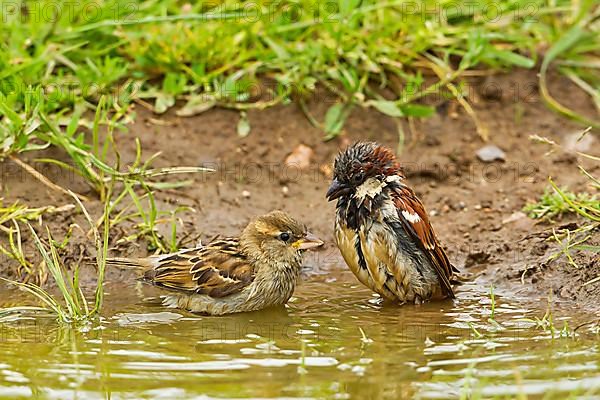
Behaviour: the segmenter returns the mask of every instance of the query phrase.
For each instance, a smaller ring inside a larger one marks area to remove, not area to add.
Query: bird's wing
[[[206,246],[182,251],[177,253],[159,258],[155,263],[154,268],[147,270],[144,275],[145,279],[159,286],[175,290],[204,294],[217,298],[224,297],[239,292],[254,280],[254,269],[245,256],[240,252],[238,239],[226,238],[214,241]]]
[[[449,260],[444,250],[440,245],[431,225],[427,214],[422,203],[412,190],[405,185],[401,185],[390,194],[397,211],[398,217],[401,222],[404,229],[421,247],[427,255],[437,274],[444,293],[451,298],[455,298],[450,282],[454,269]]]

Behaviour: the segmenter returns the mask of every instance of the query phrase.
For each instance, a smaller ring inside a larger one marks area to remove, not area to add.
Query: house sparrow
[[[259,310],[271,306],[285,304],[293,294],[301,269],[302,254],[304,250],[321,246],[323,242],[307,231],[306,227],[282,211],[273,211],[250,222],[238,238],[215,239],[206,246],[183,250],[176,253],[140,259],[117,258],[107,260],[109,265],[139,268],[143,270],[142,280],[174,292],[164,297],[163,304],[169,307],[185,309],[194,312],[216,315]]]
[[[357,143],[337,155],[334,165],[334,178],[326,195],[329,201],[337,199],[335,226],[335,240],[346,262],[359,281],[385,298],[403,303],[410,302],[417,304],[433,298],[455,298],[450,282],[454,272],[458,272],[450,263],[434,232],[422,203],[412,190],[406,184],[398,162],[392,151],[375,143]]]

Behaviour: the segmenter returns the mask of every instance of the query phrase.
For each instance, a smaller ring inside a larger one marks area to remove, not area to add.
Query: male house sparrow
[[[169,307],[185,309],[194,312],[216,315],[259,310],[271,306],[285,304],[293,294],[301,269],[302,254],[304,250],[321,246],[323,242],[307,231],[306,227],[282,211],[273,211],[250,222],[238,238],[229,238],[217,239],[205,246],[180,251],[176,253],[140,259],[117,258],[107,260],[110,265],[143,268],[143,280],[174,292],[164,298],[163,304]]]
[[[418,304],[427,299],[454,297],[450,281],[455,270],[449,261],[434,232],[422,203],[406,184],[398,162],[392,151],[375,143],[357,143],[338,154],[334,164],[334,178],[326,195],[329,201],[337,199],[335,226],[335,240],[347,264],[360,282],[387,299]]]

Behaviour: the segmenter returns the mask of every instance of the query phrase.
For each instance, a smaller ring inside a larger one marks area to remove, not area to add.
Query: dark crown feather
[[[334,175],[339,179],[347,179],[353,174],[361,170],[369,175],[380,175],[378,174],[389,175],[398,174],[402,176],[401,167],[394,154],[391,150],[374,142],[357,142],[338,154],[334,163]]]

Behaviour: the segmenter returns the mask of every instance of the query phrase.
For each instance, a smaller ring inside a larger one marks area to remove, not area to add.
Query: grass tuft
[[[34,311],[45,311],[54,314],[61,323],[72,324],[86,324],[91,322],[101,309],[103,298],[103,285],[108,245],[108,214],[105,206],[104,221],[104,233],[101,237],[99,232],[89,215],[86,209],[73,192],[72,195],[91,227],[96,248],[97,282],[93,307],[90,307],[79,283],[80,264],[76,263],[69,268],[63,264],[58,255],[57,245],[47,227],[46,231],[47,245],[43,243],[37,233],[31,225],[27,224],[34,240],[35,246],[52,277],[62,297],[62,300],[57,298],[36,284],[19,282],[0,277],[4,281],[22,288],[32,295],[45,306],[40,308],[20,307],[14,307],[9,310],[0,308],[0,314]]]
[[[524,211],[528,213],[529,217],[536,219],[542,219],[553,223],[553,218],[559,217],[565,214],[576,214],[584,221],[582,225],[574,229],[552,227],[552,233],[549,238],[557,243],[559,249],[550,256],[547,261],[550,262],[558,259],[564,255],[568,263],[575,268],[580,268],[573,256],[572,251],[588,252],[594,254],[600,253],[600,245],[588,244],[589,240],[595,237],[600,229],[600,200],[596,194],[592,195],[585,192],[575,193],[559,187],[550,176],[549,181],[551,190],[547,189],[538,202],[526,204]],[[529,138],[533,141],[550,146],[552,151],[559,151],[563,149],[557,143],[547,138],[534,135]],[[598,189],[600,181],[579,164],[578,169],[588,181],[590,186]],[[600,158],[579,151],[578,155],[594,161],[600,162]],[[600,283],[600,275],[586,282],[582,286]],[[590,132],[590,127],[581,131],[580,139]]]
[[[17,201],[9,205],[5,206],[0,197],[0,231],[7,235],[8,243],[4,245],[0,243],[0,254],[4,255],[18,263],[16,274],[18,278],[26,282],[33,278],[34,282],[41,284],[45,282],[47,278],[47,271],[43,262],[37,269],[33,264],[25,255],[23,251],[21,225],[30,223],[36,221],[40,222],[43,216],[49,216],[56,213],[69,212],[76,206],[72,204],[67,204],[59,207],[51,206],[32,208],[24,205]],[[67,237],[68,238],[71,229],[69,229]]]
[[[600,8],[594,0],[519,0],[438,2],[429,0],[421,2],[363,0],[274,2],[259,0],[251,5],[240,1],[199,2],[185,5],[171,0],[158,0],[141,4],[124,3],[120,0],[107,0],[99,3],[88,0],[66,4],[53,19],[39,13],[56,5],[49,0],[40,0],[34,8],[23,2],[5,6],[0,42],[7,44],[0,54],[0,138],[0,158],[50,144],[38,138],[50,131],[46,121],[60,121],[71,129],[74,123],[87,123],[84,117],[97,106],[110,111],[113,125],[125,124],[134,117],[133,104],[139,104],[161,114],[174,107],[178,98],[187,104],[176,112],[181,116],[195,115],[217,106],[240,110],[259,109],[319,95],[322,87],[331,105],[323,121],[308,118],[323,129],[328,139],[341,133],[349,111],[354,107],[369,107],[396,118],[430,116],[435,108],[419,103],[433,95],[442,100],[455,99],[471,118],[482,139],[490,135],[483,121],[478,118],[465,87],[468,78],[513,68],[536,68],[540,59],[540,92],[550,109],[591,126],[600,124],[560,104],[548,89],[548,73],[554,66],[573,82],[573,86],[598,102],[597,54],[600,48],[595,35]],[[244,121],[240,129],[243,134],[249,129]],[[91,19],[89,8],[96,11]]]
[[[596,213],[600,208],[600,200],[597,195],[591,195],[585,192],[576,193],[569,191],[565,188],[559,189],[551,180],[552,190],[547,189],[537,202],[533,203],[529,203],[522,209],[527,213],[530,218],[537,219],[544,219],[550,221],[565,214],[574,214],[582,212]]]

